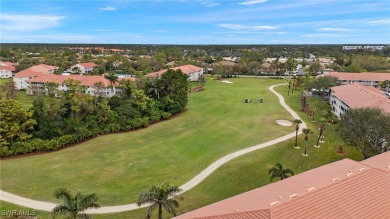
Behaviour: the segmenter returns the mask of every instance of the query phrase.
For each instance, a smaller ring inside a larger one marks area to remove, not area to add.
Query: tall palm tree
[[[73,196],[68,189],[63,188],[59,188],[54,192],[54,196],[58,199],[62,199],[63,203],[58,205],[53,208],[52,212],[53,216],[60,214],[65,214],[69,218],[73,219],[80,218],[89,218],[89,216],[83,212],[88,209],[93,208],[99,208],[100,206],[96,203],[98,199],[95,193],[83,195],[80,191]]]
[[[160,96],[164,89],[165,89],[165,85],[164,84],[160,79],[155,78],[151,80],[150,80],[147,85],[148,88],[147,91],[148,94],[157,98],[158,99],[160,99]]]
[[[142,192],[139,197],[137,204],[139,207],[143,204],[151,204],[147,209],[146,218],[150,218],[151,215],[157,206],[159,210],[158,219],[162,219],[162,208],[164,208],[167,212],[176,216],[178,213],[175,208],[177,208],[179,205],[178,201],[174,199],[169,199],[173,196],[183,190],[176,186],[171,186],[165,182],[164,184],[157,186],[153,186],[148,190]]]
[[[290,173],[292,177],[294,174],[294,172],[290,169],[288,168],[284,169],[281,163],[278,162],[274,167],[270,168],[268,172],[270,176],[270,181],[272,182],[274,178],[280,178],[280,180],[282,180],[289,177],[289,175]]]
[[[305,143],[305,150],[303,155],[306,156],[308,156],[307,151],[307,147],[308,135],[314,132],[311,131],[311,129],[306,128],[302,130],[305,135],[305,139],[304,137]]]
[[[303,123],[302,122],[300,119],[297,119],[293,120],[293,123],[296,124],[295,129],[296,133],[295,144],[294,148],[300,149],[299,148],[297,145],[297,139],[299,128],[299,124]]]
[[[112,88],[113,94],[117,93],[115,91],[115,85],[118,79],[118,75],[117,77],[114,72],[110,72],[104,76],[105,78],[109,80],[111,88]]]

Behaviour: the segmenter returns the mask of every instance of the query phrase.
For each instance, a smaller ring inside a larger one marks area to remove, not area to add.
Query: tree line
[[[119,84],[121,91],[119,95],[108,98],[97,95],[84,94],[82,88],[75,83],[68,91],[60,93],[53,89],[56,85],[47,84],[47,94],[37,95],[30,109],[17,100],[5,99],[0,99],[0,157],[5,157],[39,151],[47,151],[56,150],[72,143],[77,143],[102,134],[133,130],[139,128],[148,126],[153,123],[169,117],[181,111],[186,107],[188,100],[188,85],[187,76],[182,74],[181,70],[169,70],[159,78],[149,79],[143,78],[136,81],[121,80]]]

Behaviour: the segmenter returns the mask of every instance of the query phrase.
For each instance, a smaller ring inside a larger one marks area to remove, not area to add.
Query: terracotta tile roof
[[[98,66],[98,65],[93,62],[89,62],[85,63],[77,63],[86,68],[92,68]]]
[[[330,73],[317,76],[318,77],[331,76],[338,77],[339,80],[353,80],[372,81],[381,81],[390,80],[390,73],[376,73],[372,72],[358,73],[330,72]]]
[[[291,218],[322,218],[326,219],[331,218],[390,218],[390,172],[376,168],[376,164],[382,167],[388,165],[390,152],[385,153],[362,162],[358,162],[346,159],[329,164],[259,188],[233,197],[176,217],[176,219],[201,218],[230,219],[249,218],[254,219],[270,218],[274,219]],[[365,165],[369,163],[373,165]]]
[[[370,86],[366,86],[356,83],[354,84],[350,84],[333,87],[331,89],[337,97],[347,104],[351,108],[360,108],[365,107],[380,108],[386,112],[390,112],[390,101],[382,91],[376,88]]]
[[[31,68],[27,68],[27,69],[21,71],[16,74],[15,73],[15,77],[33,77],[46,75],[46,73],[35,71]]]
[[[16,70],[15,66],[9,65],[3,65],[5,66],[0,66],[0,70],[6,70],[11,71],[11,72]]]
[[[15,64],[11,62],[4,62],[0,61],[0,65],[4,66],[9,65],[7,66],[12,66]]]
[[[291,219],[314,218],[318,219],[341,218],[345,219],[368,218],[375,219],[386,218],[390,218],[390,175],[376,169],[370,169],[359,174],[353,175],[348,178],[335,183],[327,187],[298,198],[292,202],[285,203],[271,210],[271,218],[280,219],[285,218]]]
[[[386,172],[390,172],[390,153],[382,153],[382,154],[372,157],[362,161],[360,162],[371,167],[379,169]]]
[[[48,74],[46,75],[40,76],[27,80],[27,82],[40,82],[44,83],[49,82],[54,82],[58,84],[62,84],[65,80],[70,79],[72,79],[80,81],[82,85],[93,87],[95,83],[100,82],[102,82],[103,86],[106,87],[110,86],[110,81],[102,76],[93,76],[73,75],[62,75]]]
[[[228,66],[232,66],[237,65],[237,63],[230,61],[221,61],[217,64]]]
[[[40,64],[40,65],[29,67],[33,70],[37,72],[47,73],[51,70],[54,70],[58,68],[58,67],[50,65],[42,64]]]
[[[271,217],[271,213],[269,209],[264,209],[266,210],[261,210],[246,212],[241,212],[237,211],[237,212],[231,214],[219,215],[206,217],[194,218],[192,219],[268,219]]]
[[[187,75],[191,73],[203,70],[204,69],[193,65],[183,65],[185,66],[180,66],[172,68],[169,68],[176,71],[176,70],[180,69],[183,73]],[[144,76],[149,77],[161,77],[161,75],[165,73],[168,69],[164,69],[162,70],[157,72],[153,72],[146,75]]]

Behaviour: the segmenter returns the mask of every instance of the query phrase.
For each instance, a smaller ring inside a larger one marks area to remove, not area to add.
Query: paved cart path
[[[268,147],[291,138],[295,137],[295,132],[285,135],[267,142],[234,152],[223,157],[214,162],[200,173],[180,187],[183,191],[181,193],[188,191],[200,183],[220,167],[231,160],[236,158],[240,156],[263,148]],[[0,200],[37,210],[47,211],[51,211],[57,204],[48,202],[37,201],[19,196],[0,190]],[[137,206],[135,202],[131,204],[114,206],[107,206],[96,209],[90,209],[86,211],[86,213],[93,214],[97,214],[114,213],[128,211],[145,207],[148,205],[144,205],[140,207]],[[275,94],[279,99],[280,104],[291,114],[294,119],[301,119],[302,121],[298,134],[301,134],[303,128],[307,128],[306,123],[299,117],[297,113],[292,110],[285,102],[283,96],[278,93],[274,90],[274,87],[283,85],[287,84],[278,84],[278,85],[269,86],[269,90]]]

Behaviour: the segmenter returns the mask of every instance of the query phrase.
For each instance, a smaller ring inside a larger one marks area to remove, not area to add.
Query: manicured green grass
[[[259,187],[269,183],[268,169],[273,166],[277,162],[281,162],[283,166],[292,169],[297,174],[316,167],[348,157],[357,160],[362,159],[356,149],[346,146],[335,133],[335,125],[327,125],[325,142],[320,149],[314,148],[317,132],[310,136],[308,146],[309,157],[302,157],[304,142],[302,134],[298,139],[301,150],[293,149],[294,139],[280,143],[274,146],[251,153],[235,159],[224,165],[199,185],[181,196],[185,199],[180,201],[181,205],[179,211],[181,214],[221,200]],[[311,123],[308,115],[300,111],[298,95],[295,94],[288,97],[285,95],[286,101],[307,123],[310,129],[317,130],[319,125],[318,123]],[[145,208],[138,210],[114,214],[94,215],[94,218],[144,218]],[[282,94],[287,94],[287,90],[286,86],[282,86],[275,89]],[[347,152],[344,154],[337,154],[336,151],[341,144]],[[322,108],[321,103],[313,99],[309,99],[309,103]],[[168,214],[164,213],[165,218],[170,218]],[[47,213],[42,213],[44,219]],[[158,217],[155,213],[153,218]],[[288,128],[293,130],[293,127]]]
[[[1,86],[8,82],[12,81],[12,78],[8,78],[6,79],[2,78],[1,80],[0,78],[0,86]]]
[[[174,185],[181,185],[193,177],[214,161],[225,155],[240,149],[255,145],[286,134],[293,131],[291,127],[281,127],[274,122],[278,119],[292,119],[290,115],[280,106],[275,95],[267,90],[270,85],[282,82],[278,80],[260,79],[230,79],[235,83],[229,84],[211,80],[207,82],[205,91],[191,94],[186,112],[172,119],[153,125],[149,128],[132,132],[102,136],[68,149],[52,153],[0,161],[1,169],[1,189],[10,192],[23,196],[40,200],[55,201],[51,194],[56,188],[65,187],[73,191],[79,190],[85,193],[97,192],[103,205],[127,204],[136,201],[139,193],[152,185],[164,182],[168,182]],[[250,104],[243,103],[244,98],[253,98],[254,102]],[[260,104],[255,102],[256,98],[263,98],[266,103]]]
[[[17,95],[16,100],[18,100],[25,104],[26,106],[31,107],[33,103],[34,99],[34,96],[30,96],[26,94],[26,91],[18,91]],[[0,79],[0,86],[1,86],[8,82],[12,81],[12,78],[8,78],[10,79]],[[2,93],[1,95],[4,97],[5,97],[5,94]]]

